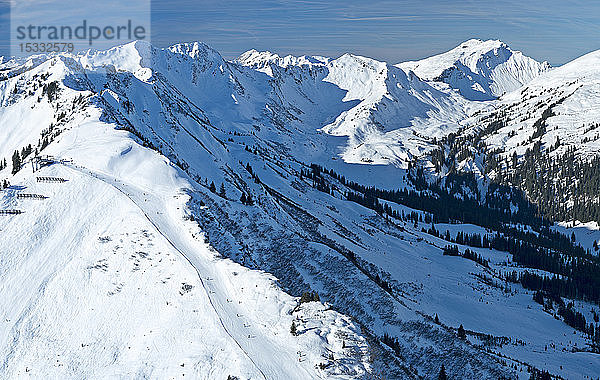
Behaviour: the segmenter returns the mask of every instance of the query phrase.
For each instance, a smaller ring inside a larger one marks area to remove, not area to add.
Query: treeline
[[[560,297],[564,297],[574,299],[580,299],[598,304],[600,304],[599,290],[598,272],[588,274],[590,282],[586,282],[586,275],[576,272],[570,276],[565,276],[561,277],[557,275],[550,276],[537,274],[525,270],[520,276],[512,275],[506,277],[507,281],[518,282],[526,289],[537,291],[542,291]],[[576,267],[577,272],[582,270]],[[585,268],[591,271],[592,268]],[[600,268],[596,267],[596,270]]]
[[[600,199],[596,196],[600,185],[600,155],[578,155],[574,146],[565,148],[559,137],[551,144],[542,144],[542,138],[546,133],[547,119],[554,115],[553,109],[564,100],[565,96],[560,96],[556,101],[545,108],[541,115],[534,123],[535,131],[526,142],[530,145],[520,157],[514,152],[510,155],[506,154],[504,149],[487,149],[484,138],[509,124],[511,113],[501,110],[480,121],[481,127],[468,135],[450,134],[442,139],[432,141],[439,146],[431,152],[429,157],[435,169],[440,174],[445,167],[451,175],[456,174],[458,164],[466,159],[476,160],[480,159],[484,165],[483,171],[492,182],[486,196],[486,204],[494,208],[509,209],[511,201],[526,194],[531,204],[536,206],[536,217],[560,221],[575,220],[600,222]],[[593,123],[585,129],[584,134],[599,127]],[[502,190],[496,195],[497,188]],[[514,130],[509,136],[515,135]]]
[[[428,230],[422,229],[422,231],[434,236],[441,238],[447,241],[462,245],[467,245],[472,247],[481,248],[489,248],[491,245],[490,241],[487,235],[484,234],[483,236],[477,233],[470,234],[462,231],[457,232],[456,239],[452,237],[449,230],[442,234],[436,229],[434,223]]]
[[[506,186],[517,187],[523,189],[544,214],[548,218],[556,220],[570,220],[593,221],[600,223],[600,201],[597,196],[600,185],[600,157],[597,156],[589,159],[584,159],[576,155],[574,147],[570,148],[564,153],[555,157],[550,156],[551,149],[543,150],[541,144],[537,143],[532,148],[527,150],[521,159],[513,158],[508,169],[498,170],[497,182]],[[488,170],[498,169],[490,164]],[[496,163],[490,159],[489,163]]]
[[[425,180],[422,168],[417,168],[414,175],[409,172],[408,178],[415,185],[415,190],[409,189],[386,190],[371,186],[366,186],[348,180],[331,169],[327,170],[313,163],[310,170],[302,170],[301,175],[312,179],[316,185],[314,187],[322,191],[331,193],[332,189],[322,174],[326,174],[336,179],[352,191],[346,191],[346,198],[381,213],[385,213],[394,217],[399,217],[398,212],[385,204],[381,204],[380,199],[404,205],[411,208],[425,211],[433,215],[433,222],[438,223],[447,223],[458,222],[475,224],[490,228],[498,229],[504,224],[526,224],[537,227],[549,223],[541,218],[537,217],[537,209],[521,196],[517,196],[514,190],[499,186],[495,186],[492,197],[497,197],[496,203],[499,207],[491,207],[481,204],[478,200],[478,195],[476,180],[472,174],[455,174],[448,177],[444,183],[429,183]],[[512,197],[512,203],[518,205],[517,210],[512,213],[509,205],[499,204],[499,199],[504,199]],[[471,189],[472,197],[464,196],[459,199],[456,195],[459,188],[466,188]]]
[[[558,295],[581,299],[600,304],[600,259],[588,253],[566,236],[551,229],[549,220],[537,216],[536,207],[527,203],[519,192],[499,185],[490,187],[487,198],[496,200],[496,205],[500,205],[503,199],[511,199],[519,205],[518,210],[513,212],[503,209],[497,209],[478,202],[476,198],[456,198],[445,188],[449,182],[454,183],[454,187],[473,189],[475,179],[470,175],[461,176],[457,174],[444,184],[438,183],[430,184],[425,181],[422,171],[416,169],[417,174],[409,177],[420,191],[404,189],[394,190],[385,190],[370,186],[364,186],[348,180],[332,170],[325,169],[313,163],[308,170],[303,170],[299,176],[311,179],[315,188],[331,194],[336,189],[324,175],[334,178],[347,188],[346,199],[360,204],[383,214],[404,220],[408,217],[385,203],[381,204],[380,199],[418,209],[430,214],[424,218],[419,215],[408,214],[415,222],[430,218],[435,222],[453,223],[458,222],[475,224],[496,231],[492,237],[460,233],[454,241],[448,234],[442,237],[448,241],[480,248],[488,248],[509,252],[516,263],[526,267],[540,269],[567,277],[570,284],[557,287]],[[518,225],[529,226],[536,232],[522,230]],[[434,228],[429,232],[439,237]]]
[[[556,294],[545,291],[536,291],[533,296],[533,300],[537,303],[543,306],[546,311],[554,310],[554,305],[558,305],[558,310],[557,314],[561,317],[565,323],[571,327],[588,335],[596,344],[600,343],[600,326],[597,314],[594,312],[594,322],[587,323],[585,316],[581,312],[574,310],[574,306],[573,302],[569,302],[566,306],[563,300],[558,296]],[[527,278],[526,283],[532,280],[529,274],[523,278]]]
[[[334,195],[333,191],[333,187],[329,184],[321,174],[321,168],[318,166],[313,164],[310,169],[301,169],[300,174],[300,179],[307,178],[312,180],[312,186],[318,190],[329,194]]]
[[[464,258],[475,262],[489,269],[489,261],[484,258],[480,255],[469,249],[466,249],[462,255],[459,251],[458,246],[454,245],[447,245],[443,250],[443,255],[463,257]]]
[[[546,271],[564,276],[567,280],[557,277],[544,279],[539,276],[528,272],[528,276],[539,277],[536,281],[530,281],[527,276],[513,282],[521,282],[525,288],[535,290],[543,290],[564,297],[581,299],[600,304],[600,261],[598,257],[586,254],[581,247],[573,247],[567,251],[558,249],[564,242],[565,236],[556,232],[555,240],[542,241],[534,234],[524,235],[511,231],[522,238],[508,237],[496,232],[491,237],[459,232],[456,239],[452,239],[448,232],[443,236],[445,240],[459,244],[482,248],[488,248],[508,252],[512,255],[513,261],[522,266]],[[525,241],[522,236],[534,235],[533,242]],[[435,234],[435,227],[427,232]],[[544,244],[551,246],[544,248]]]

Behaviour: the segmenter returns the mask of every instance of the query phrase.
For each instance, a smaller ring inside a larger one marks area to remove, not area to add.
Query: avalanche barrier
[[[47,199],[48,197],[38,194],[23,193],[19,193],[16,195],[17,199]]]
[[[0,210],[0,215],[17,215],[23,213],[23,211],[19,210]]]
[[[46,182],[59,183],[63,183],[67,181],[66,179],[58,177],[36,177],[37,182]]]

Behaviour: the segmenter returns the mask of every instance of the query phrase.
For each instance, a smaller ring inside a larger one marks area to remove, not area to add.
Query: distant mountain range
[[[600,212],[600,118],[600,50],[556,68],[534,60],[498,41],[468,40],[448,52],[422,60],[392,64],[350,54],[335,58],[312,56],[292,57],[251,50],[230,61],[203,43],[183,43],[163,49],[138,41],[104,51],[2,60],[0,69],[0,378],[86,378],[90,377],[267,379],[358,378],[437,378],[443,367],[449,378],[587,378],[600,374],[600,259],[598,255]]]

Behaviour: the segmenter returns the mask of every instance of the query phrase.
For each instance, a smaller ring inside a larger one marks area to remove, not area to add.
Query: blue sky
[[[346,52],[350,52],[392,62],[422,58],[448,50],[470,38],[501,39],[513,48],[539,60],[546,60],[555,66],[564,63],[590,51],[600,49],[600,1],[531,0],[527,1],[456,1],[438,0],[410,1],[370,0],[262,0],[249,1],[231,0],[135,0],[151,2],[152,20],[152,43],[161,46],[187,41],[202,41],[217,49],[227,58],[232,58],[249,49],[268,50],[281,54],[316,54],[336,57]],[[8,0],[0,0],[0,37],[8,35]],[[6,54],[6,43],[0,38],[0,54]],[[59,0],[16,0],[31,2],[50,2]],[[125,12],[112,6],[109,12]],[[87,0],[74,0],[80,2],[79,7],[85,6]]]
[[[445,51],[470,38],[501,39],[512,47],[540,60],[547,60],[552,64],[561,64],[590,51],[600,49],[600,1],[448,1],[444,0],[426,1],[355,0],[339,1],[307,0],[246,1],[232,0],[172,0],[168,1],[152,1],[153,44],[166,45],[179,41],[200,40],[214,47],[227,57],[234,57],[251,48],[285,54],[317,54],[333,56],[351,52],[393,62],[421,58]]]

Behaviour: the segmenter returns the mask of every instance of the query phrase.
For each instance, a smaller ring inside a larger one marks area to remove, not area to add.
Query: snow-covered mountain
[[[540,63],[518,51],[513,51],[503,42],[496,40],[484,40],[473,39],[466,41],[450,51],[418,61],[401,62],[397,66],[407,71],[413,71],[421,78],[425,80],[444,83],[468,99],[473,100],[491,100],[513,91],[519,88],[550,68],[547,62]]]
[[[306,83],[317,86],[310,91],[326,96],[330,90],[343,91],[341,99],[337,93],[337,107],[343,106],[343,112],[337,112],[335,117],[329,117],[320,130],[329,135],[348,137],[346,143],[339,155],[345,162],[358,163],[390,164],[404,168],[412,156],[419,155],[425,145],[419,135],[441,136],[459,129],[459,121],[485,105],[471,102],[456,93],[440,90],[410,72],[406,72],[392,65],[356,55],[346,54],[336,59],[320,57],[299,57],[287,56],[282,58],[269,52],[259,52],[251,50],[238,57],[237,62],[282,80],[289,77],[289,73],[294,72],[294,84],[304,87]],[[327,96],[330,102],[333,96]]]
[[[600,51],[595,51],[537,77],[522,88],[502,98],[496,112],[506,111],[506,127],[489,136],[486,141],[493,148],[505,147],[507,154],[517,153],[521,155],[539,139],[527,140],[534,135],[538,127],[537,121],[549,107],[553,113],[545,119],[545,133],[538,136],[543,146],[549,147],[555,143],[558,138],[563,146],[553,152],[555,155],[565,151],[570,147],[576,148],[579,154],[599,153],[598,134],[595,127],[600,115],[596,106],[600,101],[600,73],[598,69],[600,62]]]
[[[590,333],[572,328],[564,307],[592,322],[598,306],[593,301],[542,294],[542,305],[531,298],[535,290],[517,277],[526,273],[569,276],[530,264],[497,241],[518,235],[508,227],[533,233],[519,236],[525,243],[550,233],[535,218],[517,225],[519,199],[508,199],[512,212],[495,215],[508,223],[494,224],[468,215],[444,220],[447,211],[477,193],[464,181],[442,210],[432,207],[443,194],[434,180],[421,198],[383,189],[414,191],[424,186],[422,167],[429,180],[446,177],[449,184],[457,168],[433,165],[435,153],[459,144],[470,152],[456,166],[478,172],[481,189],[491,186],[483,161],[505,131],[488,125],[522,103],[526,107],[516,119],[536,120],[534,105],[553,99],[558,92],[572,96],[583,87],[577,113],[594,107],[594,55],[532,78],[548,69],[496,42],[467,42],[471,54],[448,53],[434,63],[393,65],[349,54],[337,58],[280,56],[250,51],[231,62],[203,43],[181,44],[162,49],[138,41],[106,51],[8,61],[0,66],[0,154],[1,180],[11,181],[0,194],[1,209],[18,212],[0,215],[0,373],[9,378],[151,377],[237,378],[435,378],[443,365],[452,378],[527,378],[543,369],[565,378],[583,378],[600,372]],[[499,100],[476,101],[455,82],[444,85],[423,73],[437,65],[444,72],[459,62],[476,74],[470,86],[487,77],[489,99],[516,88]],[[600,236],[594,229],[576,234],[588,245]],[[476,234],[494,246],[465,240],[464,234]],[[470,205],[483,213],[493,213],[484,202]],[[570,235],[564,224],[551,227]],[[457,255],[445,248],[457,243]],[[556,107],[569,106],[569,97]]]

